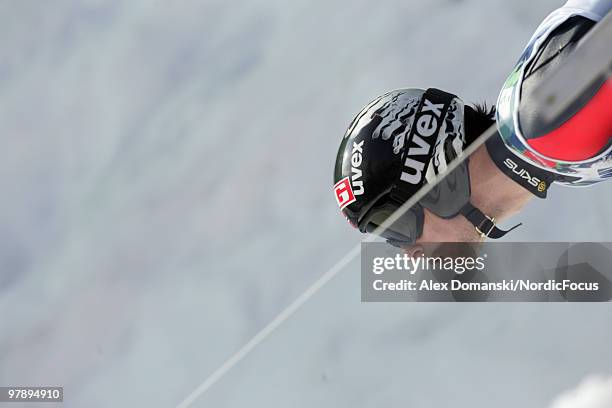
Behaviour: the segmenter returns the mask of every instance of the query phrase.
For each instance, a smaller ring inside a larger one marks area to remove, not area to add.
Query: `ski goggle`
[[[424,222],[424,208],[426,208],[441,218],[449,219],[459,215],[466,206],[470,206],[470,182],[467,159],[456,168],[431,189],[419,202],[404,212],[400,217],[377,233],[392,244],[397,245],[405,245],[412,244],[422,235]],[[395,187],[386,194],[379,198],[365,214],[359,223],[359,229],[363,232],[373,233],[380,226],[405,202]],[[482,233],[487,233],[490,226],[478,225],[483,229]]]
[[[497,228],[495,218],[488,216],[471,204],[469,194],[469,175],[465,178],[460,175],[453,177],[448,176],[437,185],[418,203],[400,215],[398,219],[388,225],[384,224],[388,217],[400,208],[402,204],[391,195],[382,196],[365,214],[358,226],[362,232],[376,233],[384,238],[392,245],[402,247],[413,244],[423,234],[424,220],[424,208],[443,218],[452,218],[460,214],[464,216],[474,227],[481,238],[490,238],[497,239],[502,237],[522,224],[518,224],[506,231]],[[452,173],[459,169],[459,175],[467,172],[467,164],[458,166]],[[384,229],[376,231],[381,225],[385,225]]]

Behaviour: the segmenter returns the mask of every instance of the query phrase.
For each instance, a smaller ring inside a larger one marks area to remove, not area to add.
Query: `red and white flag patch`
[[[356,201],[356,198],[353,191],[351,186],[349,177],[348,176],[338,181],[334,186],[334,191],[336,198],[338,204],[341,210],[350,204]]]

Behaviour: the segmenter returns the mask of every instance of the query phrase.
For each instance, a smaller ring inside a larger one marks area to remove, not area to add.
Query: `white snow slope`
[[[118,1],[20,0],[0,3],[0,385],[64,385],[66,407],[173,407],[362,238],[340,216],[331,191],[333,162],[340,138],[353,115],[373,97],[391,88],[435,86],[452,91],[471,101],[492,101],[534,28],[560,1],[358,0]],[[360,304],[358,262],[353,262],[295,315],[192,406],[197,407],[544,407],[590,374],[610,375],[612,368],[610,305],[588,304]],[[612,220],[609,211],[612,183],[585,189],[553,188],[549,202],[534,202],[520,218],[526,225],[511,235],[511,240],[612,240]]]

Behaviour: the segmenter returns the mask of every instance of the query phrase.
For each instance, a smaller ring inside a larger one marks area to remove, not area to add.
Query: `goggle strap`
[[[401,153],[401,165],[391,191],[391,196],[396,200],[400,202],[405,202],[417,192],[422,186],[425,180],[425,172],[426,172],[432,157],[432,149],[439,137],[439,133],[443,126],[449,106],[456,95],[445,92],[435,88],[429,88],[425,92],[421,100],[414,118],[412,127],[410,132],[406,137],[403,149]],[[414,184],[403,181],[401,177],[408,152],[412,146],[415,136],[420,134],[418,132],[421,117],[426,116],[431,117],[433,114],[428,107],[424,110],[426,102],[430,105],[443,105],[439,116],[436,116],[436,127],[432,134],[427,137],[429,144],[427,152],[414,158],[420,158],[420,161],[424,163],[420,181]]]

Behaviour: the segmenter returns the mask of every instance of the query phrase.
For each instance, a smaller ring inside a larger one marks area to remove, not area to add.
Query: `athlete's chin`
[[[464,241],[446,241],[444,242],[436,242],[418,243],[404,248],[404,252],[410,257],[414,258],[423,256],[430,257],[438,256],[443,257],[455,257],[476,256],[480,248],[481,242],[479,241],[472,241],[468,242]]]
[[[408,247],[403,248],[404,251],[409,257],[414,258],[425,255],[424,254],[424,247],[419,244],[415,244]]]

